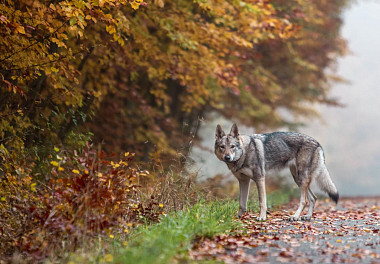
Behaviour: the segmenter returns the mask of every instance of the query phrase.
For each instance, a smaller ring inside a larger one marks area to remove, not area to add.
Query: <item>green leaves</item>
[[[76,17],[72,17],[69,21],[70,26],[73,26],[76,22]]]

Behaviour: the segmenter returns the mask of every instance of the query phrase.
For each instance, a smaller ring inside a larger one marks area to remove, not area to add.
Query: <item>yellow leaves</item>
[[[112,161],[111,160],[111,164],[113,168],[117,168],[121,165],[120,164],[116,164]]]
[[[58,165],[60,164],[56,161],[51,161],[50,164],[56,167],[60,166]]]
[[[113,35],[114,41],[118,42],[120,46],[124,46],[124,40],[118,35],[115,34]]]
[[[106,26],[106,30],[109,34],[113,35],[113,40],[117,42],[122,46],[124,45],[124,41],[120,35],[116,33],[118,32],[117,31],[115,25],[108,25]]]
[[[58,147],[54,147],[54,151],[57,152],[61,151],[60,150]]]
[[[58,167],[58,171],[64,171],[64,168],[60,167]]]
[[[71,171],[76,174],[79,174],[80,172],[78,170],[74,169]]]
[[[108,236],[112,239],[115,237],[113,236],[115,235],[111,234]]]
[[[161,208],[165,207],[164,206],[164,205],[160,203],[159,206]]]
[[[49,8],[53,9],[52,10],[56,11],[56,8],[54,4],[52,2],[49,6]]]
[[[54,37],[52,37],[51,40],[52,42],[57,44],[59,48],[60,47],[64,47],[67,48],[66,44],[61,40]],[[67,37],[65,34],[66,38],[67,38]]]
[[[18,33],[25,34],[25,28],[23,26],[19,25],[17,25],[16,28],[16,30]]]
[[[116,33],[116,28],[112,25],[107,25],[106,27],[106,31],[110,34]]]
[[[130,2],[131,7],[135,10],[137,10],[139,7],[143,2],[143,0],[132,0],[134,1]],[[160,0],[162,3],[163,5],[163,2],[164,1]]]
[[[114,257],[113,259],[113,255],[109,254],[106,254],[104,258],[105,261],[108,262],[113,262]]]
[[[35,189],[36,185],[36,183],[32,183],[30,186],[30,190],[34,192],[36,191],[36,187]]]
[[[140,4],[135,1],[134,1],[130,3],[131,7],[136,10],[139,8]]]

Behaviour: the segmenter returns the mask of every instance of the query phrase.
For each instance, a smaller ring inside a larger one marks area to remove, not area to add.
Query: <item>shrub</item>
[[[30,170],[24,170],[17,175],[17,170],[3,170],[4,175],[0,180],[0,195],[1,199],[0,212],[0,245],[0,254],[9,260],[17,252],[28,260],[41,260],[51,255],[60,256],[65,251],[73,251],[97,236],[112,236],[117,233],[127,235],[130,228],[137,224],[159,220],[159,215],[163,213],[162,206],[153,197],[143,204],[141,200],[139,178],[148,176],[149,172],[140,170],[131,165],[134,155],[128,152],[118,161],[113,161],[115,155],[108,156],[102,151],[95,151],[88,143],[81,153],[56,150],[56,155],[45,161],[50,170],[45,176],[45,180],[41,180],[41,175],[32,174]],[[1,158],[11,163],[9,153],[1,151]]]

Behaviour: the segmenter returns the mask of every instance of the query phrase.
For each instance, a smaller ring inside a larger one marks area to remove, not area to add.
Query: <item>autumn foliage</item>
[[[1,87],[0,115],[1,143],[9,150],[43,156],[47,154],[46,146],[61,144],[75,144],[88,130],[95,133],[94,140],[105,143],[104,148],[111,151],[132,150],[147,157],[157,152],[173,155],[187,149],[179,147],[187,141],[186,136],[195,131],[197,122],[207,111],[215,110],[227,117],[233,117],[257,128],[297,124],[297,120],[281,114],[285,110],[296,116],[314,113],[305,102],[336,104],[328,95],[329,84],[335,78],[324,71],[345,49],[345,43],[338,35],[341,22],[339,15],[346,1],[245,1],[172,1],[156,0],[152,2],[111,0],[95,1],[13,1],[7,0],[0,4],[0,75]]]
[[[53,255],[59,255],[61,251],[73,251],[90,239],[100,235],[104,237],[117,235],[126,236],[132,227],[140,223],[159,221],[159,216],[163,213],[162,206],[152,197],[149,203],[142,204],[138,191],[140,178],[148,176],[149,172],[138,170],[130,165],[135,154],[126,153],[118,162],[114,162],[102,151],[94,151],[89,144],[81,154],[76,153],[67,153],[57,150],[55,157],[51,157],[50,161],[49,172],[45,175],[46,181],[39,181],[26,174],[12,175],[7,173],[0,181],[0,195],[1,199],[0,210],[1,217],[0,222],[0,242],[2,246],[0,250],[1,255],[10,258],[14,252],[23,253],[30,260],[40,260]]]
[[[228,118],[233,118],[258,128],[298,125],[297,117],[313,114],[310,103],[338,104],[328,94],[331,82],[339,79],[325,71],[345,49],[345,42],[338,36],[341,23],[340,14],[347,1],[266,0],[225,1],[221,0],[152,0],[63,0],[57,1],[35,0],[12,1],[4,0],[0,4],[0,213],[1,254],[11,255],[19,249],[41,260],[52,251],[63,249],[57,241],[67,241],[64,248],[74,250],[83,235],[107,234],[116,228],[144,220],[156,221],[161,211],[159,201],[165,201],[174,209],[182,208],[171,197],[182,199],[196,197],[191,189],[191,181],[173,180],[167,172],[182,169],[173,169],[173,160],[180,166],[196,133],[198,121],[210,111],[215,111]],[[88,141],[101,144],[104,151],[119,153],[112,159],[106,158],[102,152],[89,147]],[[130,168],[131,155],[114,160],[126,150],[135,152],[139,165]],[[148,168],[153,172],[148,180],[139,181],[143,173],[137,167]],[[171,193],[178,181],[185,186],[182,193]],[[146,182],[158,183],[149,187]]]

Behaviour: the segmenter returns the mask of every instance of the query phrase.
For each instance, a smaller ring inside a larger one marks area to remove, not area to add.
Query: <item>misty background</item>
[[[308,120],[305,127],[299,129],[299,132],[307,134],[318,140],[325,150],[326,162],[332,178],[342,196],[355,196],[380,195],[380,179],[379,175],[380,167],[380,87],[379,83],[380,75],[380,36],[379,32],[380,24],[380,2],[374,1],[358,1],[345,10],[343,14],[343,26],[341,32],[342,37],[347,40],[349,52],[345,57],[338,59],[336,74],[345,79],[348,83],[338,83],[333,86],[331,92],[332,97],[337,97],[345,108],[320,106],[316,107],[320,114],[320,119]],[[200,123],[199,136],[202,140],[200,147],[194,146],[191,156],[195,163],[195,168],[200,178],[211,177],[217,174],[231,175],[226,166],[216,158],[213,153],[214,137],[216,124],[220,123],[225,130],[229,131],[232,121],[222,119],[212,112]],[[253,128],[239,126],[240,132],[245,135],[255,133]]]

